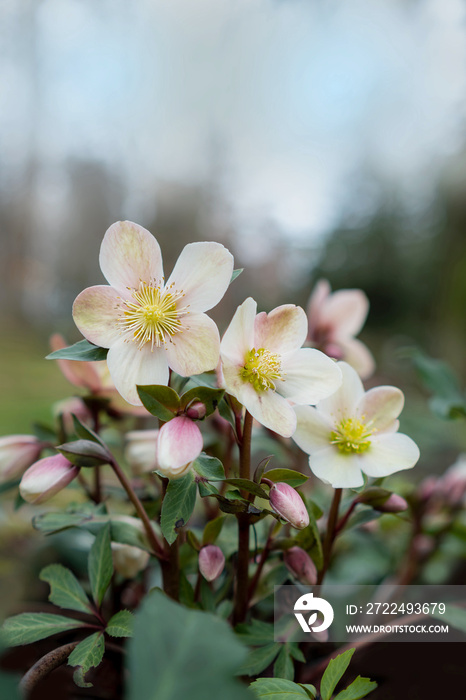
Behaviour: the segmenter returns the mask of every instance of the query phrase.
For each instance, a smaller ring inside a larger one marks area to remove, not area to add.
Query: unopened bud
[[[406,500],[402,497],[394,493],[392,493],[389,497],[384,503],[373,505],[373,508],[378,511],[384,513],[396,513],[406,511],[408,508],[408,504]]]
[[[287,568],[298,581],[307,585],[314,585],[317,581],[317,570],[314,563],[306,551],[296,545],[285,552],[284,557],[284,562]]]
[[[225,562],[225,558],[221,549],[215,545],[205,545],[200,551],[198,560],[199,570],[203,577],[209,582],[214,580],[220,576],[224,568]]]
[[[417,493],[418,496],[421,501],[428,501],[437,491],[439,483],[439,479],[435,476],[431,475],[422,480],[422,481],[419,485]]]
[[[126,441],[125,457],[134,475],[139,475],[156,470],[157,466],[156,459],[156,441],[159,430],[142,430],[140,431],[131,431],[126,434]]]
[[[0,482],[4,482],[19,476],[38,458],[43,446],[41,442],[34,436],[26,435],[12,435],[0,438]]]
[[[277,514],[297,529],[303,529],[309,525],[309,516],[305,505],[301,497],[296,490],[285,482],[274,483],[271,487],[269,495],[270,499],[270,505]]]
[[[201,420],[205,417],[206,413],[206,407],[202,402],[198,401],[190,405],[186,412],[186,416],[193,420]]]
[[[44,458],[35,463],[27,470],[23,476],[19,486],[20,493],[23,499],[31,503],[37,504],[45,501],[67,486],[79,473],[79,467],[70,463],[63,455],[59,454],[53,456]]]
[[[114,566],[116,571],[125,578],[130,579],[135,578],[139,572],[145,569],[148,563],[150,556],[148,552],[137,547],[125,544],[111,542]]]
[[[184,475],[190,468],[192,463],[201,453],[203,445],[203,438],[198,426],[189,418],[185,416],[178,416],[163,425],[158,434],[156,450],[157,468],[166,478],[177,479]]]

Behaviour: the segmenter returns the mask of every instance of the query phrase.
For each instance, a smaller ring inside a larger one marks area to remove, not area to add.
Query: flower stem
[[[254,594],[261,576],[263,568],[270,552],[272,541],[272,536],[273,530],[275,526],[275,522],[273,522],[270,528],[267,540],[262,551],[261,555],[256,571],[249,587],[248,594],[249,601],[251,600]]]
[[[237,566],[236,597],[233,618],[234,624],[244,621],[247,613],[248,606],[249,566],[249,529],[250,525],[248,513],[238,513],[237,517],[238,523],[238,553]],[[246,479],[250,479],[251,447],[251,442],[253,419],[250,413],[246,410],[242,432],[242,437],[239,448],[240,450],[240,478]],[[247,498],[248,494],[243,492],[243,497]]]
[[[74,641],[51,651],[39,659],[27,672],[23,677],[19,686],[22,692],[26,697],[34,688],[38,682],[64,663],[74,649],[79,643],[79,641]]]
[[[323,546],[323,565],[318,577],[317,584],[318,586],[322,583],[329,566],[333,546],[336,536],[336,528],[337,524],[339,507],[342,495],[342,489],[340,488],[335,489],[335,490],[329,514],[326,534]]]

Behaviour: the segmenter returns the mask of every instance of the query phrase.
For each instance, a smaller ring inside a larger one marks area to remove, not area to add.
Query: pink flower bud
[[[314,585],[317,581],[317,570],[314,563],[306,551],[296,545],[285,552],[284,557],[284,562],[288,569],[296,579],[302,583],[308,585]]]
[[[149,561],[150,556],[148,552],[137,547],[125,544],[111,542],[111,544],[114,566],[117,572],[125,578],[130,579],[135,578],[139,572],[145,569]]]
[[[439,483],[439,479],[435,476],[431,475],[422,480],[418,488],[418,494],[419,498],[423,501],[427,501],[436,493]]]
[[[408,508],[408,504],[406,500],[402,497],[394,493],[392,493],[386,501],[377,505],[373,505],[373,508],[378,511],[384,513],[396,513],[406,511]]]
[[[225,558],[223,553],[219,547],[215,545],[207,545],[202,548],[199,553],[198,563],[200,572],[207,581],[212,581],[219,577],[224,568],[225,562]]]
[[[190,405],[186,412],[186,414],[190,419],[195,420],[201,420],[205,417],[206,413],[206,407],[202,402],[198,401]]]
[[[283,481],[278,483],[274,483],[270,489],[270,504],[275,512],[297,529],[302,529],[309,525],[309,516],[305,505],[301,497],[296,490]]]
[[[173,479],[180,478],[188,471],[192,463],[201,453],[203,445],[203,438],[198,426],[189,418],[185,416],[178,416],[163,425],[158,434],[156,448],[157,468],[165,477]]]
[[[12,435],[0,438],[0,482],[4,482],[19,476],[38,458],[42,448],[42,444],[36,437],[28,435]]]
[[[30,503],[38,504],[43,502],[48,499],[67,486],[79,473],[79,467],[71,464],[61,453],[53,456],[44,458],[32,465],[25,473],[20,483],[19,488],[22,498]]]

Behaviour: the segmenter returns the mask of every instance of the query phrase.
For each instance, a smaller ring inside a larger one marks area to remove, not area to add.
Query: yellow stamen
[[[331,432],[330,439],[332,444],[336,445],[340,452],[347,454],[351,454],[355,453],[359,454],[364,452],[370,447],[371,443],[370,438],[374,431],[370,429],[370,423],[367,424],[356,418],[348,418],[341,421],[335,426],[335,430]]]
[[[255,390],[259,392],[266,391],[270,389],[275,390],[275,380],[283,381],[281,370],[281,365],[280,356],[263,348],[257,350],[254,348],[246,354],[244,366],[241,371],[242,378],[252,384]]]

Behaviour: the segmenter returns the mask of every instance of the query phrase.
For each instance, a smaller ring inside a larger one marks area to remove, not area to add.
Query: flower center
[[[332,444],[336,445],[340,452],[345,454],[362,453],[366,451],[371,445],[370,437],[374,431],[370,429],[369,425],[360,420],[355,418],[348,418],[341,421],[335,426],[335,430],[331,432],[330,439]]]
[[[182,324],[180,318],[189,312],[185,309],[177,309],[177,302],[185,295],[181,292],[176,292],[170,288],[163,290],[160,285],[151,284],[141,281],[138,289],[132,291],[132,300],[125,300],[120,307],[122,312],[117,322],[123,331],[131,334],[131,340],[138,343],[140,349],[147,343],[151,343],[151,350],[164,344],[175,334],[182,331]]]
[[[257,350],[254,348],[247,353],[244,366],[241,371],[242,378],[252,384],[255,390],[259,392],[271,389],[275,390],[275,380],[283,380],[281,372],[281,367],[280,356],[263,348]]]

